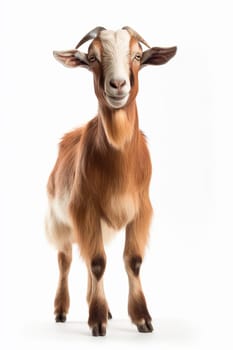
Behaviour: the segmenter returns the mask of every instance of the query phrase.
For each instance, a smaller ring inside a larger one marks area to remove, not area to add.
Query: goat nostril
[[[122,86],[126,85],[126,80],[121,80],[120,83],[120,87],[124,87]]]
[[[116,80],[111,79],[109,83],[111,87],[116,88],[117,88],[115,81]]]
[[[111,79],[109,83],[111,87],[116,89],[120,89],[126,84],[126,80],[123,80]]]

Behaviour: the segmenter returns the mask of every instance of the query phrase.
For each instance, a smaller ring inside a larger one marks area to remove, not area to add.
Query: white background
[[[233,226],[232,221],[233,170],[232,161],[232,36],[232,13],[229,1],[114,1],[58,1],[0,0],[1,91],[0,110],[1,201],[0,308],[0,345],[2,349],[20,348],[27,349],[56,348],[60,349],[111,348],[185,349],[232,348],[232,265]],[[153,164],[153,175],[151,187],[151,197],[155,212],[150,243],[142,270],[143,286],[154,321],[154,334],[138,334],[127,317],[127,281],[122,261],[124,236],[121,232],[107,249],[108,263],[105,280],[106,292],[114,319],[109,324],[107,337],[103,339],[92,338],[86,322],[88,316],[85,299],[86,287],[86,271],[75,247],[70,280],[71,308],[67,325],[56,325],[53,320],[53,301],[58,275],[55,251],[46,242],[43,225],[46,202],[45,190],[47,178],[56,158],[57,144],[62,134],[92,118],[97,110],[97,102],[94,94],[91,73],[83,69],[67,70],[52,58],[52,50],[72,49],[82,36],[97,25],[112,29],[118,29],[125,25],[133,27],[153,46],[178,46],[178,53],[168,65],[144,68],[140,73],[140,91],[137,99],[140,119],[140,126],[147,136]]]

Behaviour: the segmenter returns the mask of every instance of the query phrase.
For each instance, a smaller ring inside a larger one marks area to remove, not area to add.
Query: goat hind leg
[[[58,287],[57,289],[56,296],[54,301],[54,305],[55,311],[54,309],[56,323],[57,322],[65,322],[66,320],[66,316],[68,312],[70,303],[69,293],[68,286],[68,276],[72,259],[72,247],[70,243],[66,248],[61,251],[58,252],[59,277]]]

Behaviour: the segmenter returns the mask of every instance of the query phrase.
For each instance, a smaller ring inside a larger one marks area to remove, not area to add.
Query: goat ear
[[[147,65],[159,65],[167,63],[176,53],[177,49],[177,47],[164,48],[154,47],[152,48],[147,50],[143,52],[143,55],[141,61],[141,68]]]
[[[53,51],[53,54],[56,60],[57,60],[64,65],[64,66],[73,68],[76,67],[80,66],[85,68],[89,68],[89,62],[88,64],[87,54],[81,52],[77,50],[70,50],[68,51]]]

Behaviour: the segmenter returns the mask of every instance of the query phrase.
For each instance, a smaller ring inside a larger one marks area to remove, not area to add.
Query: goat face
[[[94,83],[96,96],[101,104],[113,109],[119,109],[130,103],[136,96],[138,89],[138,70],[148,64],[156,65],[165,63],[176,54],[176,47],[163,49],[154,47],[143,52],[140,42],[149,47],[149,46],[141,36],[129,27],[124,27],[123,29],[116,31],[107,30],[102,27],[97,27],[86,35],[79,43],[74,50],[64,51],[60,52],[56,51],[54,53],[55,58],[66,66],[71,67],[81,66],[89,69],[94,75]],[[93,39],[88,49],[88,53],[82,53],[76,49],[89,39]]]
[[[130,36],[127,30],[120,30],[115,32],[107,30],[105,30],[100,33],[99,38],[94,40],[90,46],[88,54],[90,66],[94,73],[95,89],[98,98],[103,97],[108,106],[115,109],[123,107],[127,103],[130,93],[132,80],[130,78],[131,67],[130,69],[131,61]],[[138,51],[143,51],[138,47]]]

